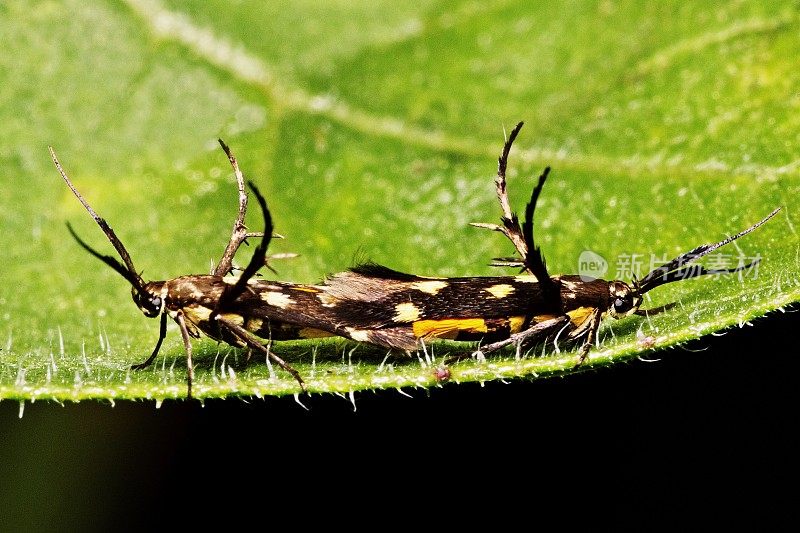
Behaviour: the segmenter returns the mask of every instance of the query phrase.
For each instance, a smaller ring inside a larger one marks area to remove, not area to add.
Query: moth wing
[[[361,332],[369,343],[388,348],[395,349],[400,349],[409,351],[417,349],[418,345],[418,340],[411,327],[389,327],[391,328],[372,329]],[[353,337],[355,341],[361,339]]]
[[[402,273],[374,263],[366,263],[357,266],[347,271],[335,274],[325,280],[322,286],[325,293],[338,300],[344,300],[366,302],[382,301],[394,293],[408,289],[410,283],[432,279]]]

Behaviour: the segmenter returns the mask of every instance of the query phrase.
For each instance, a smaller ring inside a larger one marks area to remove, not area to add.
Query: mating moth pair
[[[692,262],[755,230],[776,214],[779,208],[745,230],[719,242],[698,246],[631,282],[591,280],[575,275],[551,276],[534,238],[534,209],[550,170],[546,168],[533,189],[522,224],[511,210],[507,195],[506,170],[510,149],[521,128],[520,122],[509,135],[501,153],[495,185],[502,211],[501,224],[473,224],[502,233],[513,243],[519,258],[500,258],[493,264],[521,268],[519,276],[441,278],[414,276],[369,263],[335,274],[316,286],[268,280],[256,275],[265,264],[274,226],[265,200],[251,181],[249,185],[263,213],[264,232],[251,233],[243,226],[248,199],[239,165],[228,147],[220,141],[234,171],[239,190],[239,208],[230,239],[218,264],[209,275],[186,275],[166,281],[144,281],[134,267],[131,257],[108,223],[93,210],[67,176],[51,147],[51,156],[62,178],[105,234],[121,259],[101,254],[84,242],[68,225],[71,234],[83,248],[115,270],[130,283],[134,301],[146,317],[160,317],[160,335],[151,356],[132,369],[146,368],[155,360],[166,334],[167,318],[173,319],[179,327],[186,351],[188,394],[191,398],[194,375],[191,340],[202,333],[214,339],[264,355],[294,377],[303,390],[307,389],[301,375],[271,349],[272,341],[328,336],[339,336],[392,349],[411,351],[430,338],[480,342],[473,354],[481,357],[511,345],[522,351],[541,341],[560,339],[580,346],[575,364],[583,364],[593,346],[604,314],[618,318],[646,312],[640,308],[645,293],[667,283],[705,275],[737,272],[753,265],[727,269],[708,269]],[[239,276],[232,275],[235,252],[248,238],[260,240],[249,263]],[[652,314],[669,308],[665,306],[645,311]]]

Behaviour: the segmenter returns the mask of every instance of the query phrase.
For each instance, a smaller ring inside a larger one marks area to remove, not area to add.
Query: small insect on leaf
[[[166,334],[168,316],[179,326],[187,358],[187,396],[191,398],[194,375],[191,339],[204,335],[220,341],[255,352],[289,373],[303,392],[308,388],[299,373],[270,349],[273,341],[336,335],[396,350],[415,351],[432,339],[479,341],[479,348],[471,353],[478,359],[512,345],[520,352],[538,343],[579,345],[576,365],[586,362],[604,316],[620,317],[660,313],[672,305],[642,311],[643,295],[664,284],[709,275],[734,273],[753,267],[753,263],[729,269],[709,269],[695,261],[759,228],[777,213],[780,207],[746,229],[721,241],[697,246],[630,283],[588,278],[582,275],[551,275],[535,238],[534,214],[537,202],[551,171],[546,167],[534,185],[522,222],[509,206],[506,173],[511,148],[523,125],[519,123],[511,132],[499,156],[495,188],[501,211],[500,224],[478,223],[472,225],[501,233],[515,246],[518,257],[494,259],[494,265],[521,268],[523,272],[509,276],[440,278],[409,275],[370,262],[331,276],[317,286],[267,280],[257,275],[266,264],[268,247],[273,234],[273,223],[266,201],[253,183],[248,183],[264,217],[264,233],[248,233],[244,223],[248,200],[244,178],[230,149],[219,141],[235,173],[239,194],[239,210],[222,257],[210,274],[182,276],[164,281],[144,281],[136,269],[129,254],[108,223],[95,212],[70,181],[51,147],[51,157],[63,180],[99,226],[116,251],[119,259],[96,251],[67,226],[80,246],[124,277],[131,286],[133,300],[146,317],[160,317],[159,337],[149,358],[131,368],[143,369],[154,363]],[[252,257],[238,276],[232,276],[234,255],[248,238],[260,238]],[[437,381],[447,381],[451,375],[449,367],[438,367],[434,375]],[[651,348],[656,342],[646,337],[640,345]]]
[[[677,257],[638,280],[634,279],[629,283],[618,280],[609,281],[576,275],[551,276],[535,239],[534,217],[537,201],[550,174],[550,168],[545,168],[534,185],[522,222],[511,209],[507,191],[506,172],[511,148],[523,124],[519,123],[510,133],[499,158],[495,187],[501,210],[500,224],[474,222],[474,226],[502,233],[515,247],[518,257],[494,259],[493,265],[522,268],[523,272],[516,276],[437,278],[414,276],[371,263],[331,276],[320,289],[324,292],[325,304],[338,323],[347,325],[346,334],[350,339],[403,350],[417,350],[423,341],[431,339],[478,341],[483,344],[472,354],[479,358],[513,344],[520,351],[542,341],[580,343],[577,365],[586,361],[604,315],[620,318],[632,315],[654,314],[669,309],[670,305],[645,311],[641,309],[644,294],[664,284],[706,275],[734,273],[750,268],[752,264],[730,269],[709,269],[693,263],[713,251],[753,231],[773,217],[779,208],[738,234],[718,242],[699,246]]]
[[[326,325],[321,301],[315,297],[319,290],[313,287],[270,281],[255,277],[258,271],[266,265],[266,252],[272,236],[273,224],[266,202],[252,181],[249,186],[257,201],[263,215],[265,228],[263,233],[249,233],[244,224],[248,201],[244,178],[235,158],[225,143],[219,141],[234,171],[239,191],[239,209],[229,241],[220,260],[209,275],[188,275],[161,281],[144,281],[134,266],[131,256],[108,223],[97,214],[69,179],[52,148],[50,152],[53,162],[64,181],[107,237],[121,260],[98,252],[81,239],[68,223],[68,230],[80,246],[120,274],[131,286],[133,300],[146,317],[160,317],[159,337],[151,354],[145,361],[130,367],[136,371],[150,366],[158,355],[167,331],[167,317],[173,319],[180,329],[187,358],[187,396],[191,398],[194,376],[191,339],[199,337],[200,333],[235,346],[248,348],[248,352],[259,352],[291,375],[304,392],[306,385],[299,373],[270,349],[261,339],[280,340],[303,338],[304,332],[314,329],[315,336],[330,335],[329,330],[336,331],[336,327]],[[249,238],[260,238],[251,260],[239,276],[229,276],[233,269],[233,259],[239,248]]]

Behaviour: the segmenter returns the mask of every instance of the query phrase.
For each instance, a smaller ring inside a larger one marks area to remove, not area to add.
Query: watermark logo
[[[578,266],[578,273],[582,281],[590,281],[595,279],[599,279],[604,277],[608,270],[608,262],[600,255],[590,250],[585,250],[579,255]]]
[[[749,257],[743,254],[728,254],[717,252],[707,256],[703,262],[708,274],[714,277],[729,275],[731,270],[740,269],[736,273],[741,281],[747,278],[754,279],[758,278],[758,269],[761,257],[759,253]],[[616,257],[613,267],[613,275],[610,279],[627,280],[642,276],[668,263],[671,259],[666,255],[658,256],[651,254],[621,254]],[[609,279],[605,277],[609,272],[609,263],[602,255],[590,250],[584,250],[580,255],[578,261],[578,273],[582,281],[590,281],[596,279]],[[692,265],[688,268],[684,267],[684,273],[686,277],[696,277],[695,270],[702,268],[698,265]]]

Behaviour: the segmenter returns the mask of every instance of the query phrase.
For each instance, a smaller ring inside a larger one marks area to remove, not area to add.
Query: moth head
[[[613,281],[609,283],[609,314],[615,318],[622,318],[628,316],[637,312],[642,302],[642,296],[637,290],[635,286],[633,287],[621,281]]]
[[[67,176],[56,156],[51,146],[49,150],[53,161],[59,173],[69,188],[102,230],[117,252],[122,262],[111,256],[102,254],[93,249],[78,236],[68,222],[67,228],[78,244],[95,257],[99,259],[116,271],[131,284],[134,301],[147,317],[155,317],[162,311],[163,303],[160,293],[154,290],[155,284],[146,284],[136,270],[126,249],[107,222],[96,213],[77,190]]]
[[[152,282],[145,285],[144,290],[139,290],[135,287],[132,288],[132,297],[135,303],[145,316],[149,318],[157,317],[162,312],[164,301],[160,289],[163,283],[156,283]]]
[[[152,318],[158,316],[163,308],[163,300],[160,289],[161,283],[154,282],[145,283],[140,275],[135,270],[129,256],[116,236],[109,238],[118,250],[125,263],[121,263],[113,257],[101,254],[92,248],[77,235],[69,223],[67,225],[68,229],[77,243],[91,254],[110,266],[124,277],[130,283],[133,301],[146,317]],[[113,231],[106,223],[104,228]]]

